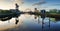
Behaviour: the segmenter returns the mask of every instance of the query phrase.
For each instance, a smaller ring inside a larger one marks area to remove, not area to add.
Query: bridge
[[[0,18],[11,17],[9,18],[16,17],[17,17],[21,15],[22,14],[26,14],[33,15],[40,16],[44,18],[45,17],[55,18],[56,20],[60,20],[60,14],[52,14],[44,12],[45,13],[39,12],[31,12],[33,11],[27,12],[20,12],[22,11],[18,12],[7,14],[0,14]]]
[[[48,13],[44,10],[41,10],[41,12],[38,11],[36,7],[34,12],[31,11],[27,12],[23,12],[19,10],[18,9],[19,6],[16,4],[16,9],[13,10],[15,11],[11,10],[12,11],[14,11],[10,13],[4,14],[0,14],[0,20],[3,21],[9,20],[14,17],[15,19],[16,17],[16,22],[18,22],[17,18],[22,14],[26,14],[38,16],[39,17],[40,15],[42,19],[43,18],[44,20],[45,17],[54,18],[57,20],[60,20],[60,14],[52,14]]]

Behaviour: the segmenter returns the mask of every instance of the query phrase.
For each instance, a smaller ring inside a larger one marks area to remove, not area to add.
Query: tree
[[[57,9],[50,9],[49,13],[57,13]]]
[[[58,14],[60,14],[60,10],[58,10]]]

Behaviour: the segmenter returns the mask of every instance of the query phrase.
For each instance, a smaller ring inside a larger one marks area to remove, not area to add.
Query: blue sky
[[[60,7],[60,0],[43,0],[47,3],[40,5],[40,6],[48,8],[55,8],[59,9]],[[42,0],[26,0],[24,1],[28,4],[26,5],[30,5],[31,7],[31,5],[40,1]],[[38,7],[39,7],[39,6],[38,5]]]
[[[33,8],[44,9],[48,10],[51,9],[60,9],[60,0],[44,0],[46,3],[41,5],[36,6],[32,6],[32,5],[41,1],[43,0],[25,0],[24,1],[24,5],[23,3],[22,8],[26,8],[25,9],[29,8],[33,9],[31,8],[35,9]]]

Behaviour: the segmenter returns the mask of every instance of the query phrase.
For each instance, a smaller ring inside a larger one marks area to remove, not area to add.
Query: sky
[[[25,11],[26,9],[30,9],[33,10],[34,8],[43,9],[49,10],[50,9],[60,9],[60,0],[0,0],[0,9],[15,9],[15,3],[18,3],[19,7],[20,5],[19,9]],[[42,5],[41,3],[42,1]]]

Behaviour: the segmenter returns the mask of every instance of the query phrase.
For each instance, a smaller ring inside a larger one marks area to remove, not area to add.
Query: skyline
[[[20,5],[19,9],[24,11],[24,10],[28,9],[28,8],[33,10],[34,8],[38,8],[39,10],[42,9],[48,10],[51,9],[60,9],[60,5],[59,7],[60,3],[59,1],[60,1],[60,0],[4,0],[0,0],[0,9],[15,9],[15,3],[18,3],[19,7]],[[35,4],[34,6],[32,5],[40,2],[43,1],[47,3],[39,4],[36,6]]]

